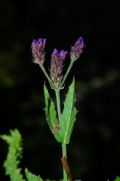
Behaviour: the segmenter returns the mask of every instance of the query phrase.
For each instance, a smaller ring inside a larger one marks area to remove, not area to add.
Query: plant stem
[[[62,157],[67,159],[67,148],[66,144],[62,144]],[[63,181],[67,181],[67,174],[64,168],[63,169]]]
[[[57,109],[59,122],[60,124],[61,118],[61,111],[60,98],[60,89],[55,89],[56,99],[57,105]],[[66,144],[62,144],[62,158],[65,158],[63,157],[67,158],[67,155]],[[67,174],[63,166],[63,181],[67,181]]]
[[[43,65],[40,66],[40,67],[42,70],[49,83],[52,88],[54,87],[54,85],[51,79],[45,69]]]
[[[59,123],[61,119],[61,111],[60,98],[60,89],[55,89],[56,99],[57,104],[57,108]]]
[[[60,88],[62,87],[70,71],[72,67],[74,62],[72,61],[71,61],[69,66],[67,70],[61,83]]]

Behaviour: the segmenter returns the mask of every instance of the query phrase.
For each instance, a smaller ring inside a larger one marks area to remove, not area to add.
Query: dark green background
[[[65,90],[60,93],[63,100],[67,87],[72,80],[73,74],[76,78],[76,105],[79,112],[70,144],[68,147],[68,157],[73,176],[75,178],[92,181],[105,181],[109,178],[112,180],[116,175],[120,175],[120,84],[120,75],[119,71],[120,51],[119,47],[120,41],[120,28],[119,24],[120,16],[120,0],[109,1],[111,0],[76,0],[72,1],[64,0],[38,0],[30,1],[0,0],[0,134],[5,133],[9,133],[9,129],[18,128],[23,136],[24,141],[23,143],[24,149],[22,165],[23,168],[28,167],[34,174],[39,174],[44,178],[59,179],[62,175],[62,170],[60,161],[61,153],[61,148],[59,144],[55,142],[54,138],[50,132],[45,119],[44,110],[43,86],[45,78],[38,66],[32,63],[31,46],[32,39],[42,37],[47,38],[46,53],[46,59],[45,66],[49,72],[50,55],[54,48],[69,50],[79,36],[83,36],[86,46],[84,52],[73,68],[66,83]],[[4,171],[2,167],[3,160],[6,156],[7,146],[2,142],[0,142],[0,180],[10,180],[4,176]],[[65,62],[65,70],[70,61],[68,57]],[[51,91],[54,100],[54,92]]]

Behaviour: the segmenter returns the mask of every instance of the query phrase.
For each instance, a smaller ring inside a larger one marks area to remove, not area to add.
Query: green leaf
[[[49,111],[49,102],[50,98],[49,93],[45,84],[44,85],[44,90],[45,104],[45,109],[46,119],[50,128],[51,130],[52,128],[52,126],[50,122]]]
[[[1,137],[3,141],[4,140],[7,143],[9,147],[8,148],[8,152],[6,160],[4,162],[5,174],[9,176],[11,181],[23,181],[23,177],[21,173],[21,169],[19,168],[18,168],[20,160],[21,160],[22,154],[22,145],[21,147],[22,142],[22,138],[20,132],[16,129],[10,131],[10,135],[0,135],[0,139]]]
[[[49,114],[52,126],[58,125],[59,123],[58,122],[57,115],[55,109],[54,103],[53,103],[52,99],[50,99],[50,103]]]
[[[50,97],[47,87],[46,87],[44,83],[44,89],[45,105],[45,109],[46,119],[48,123],[49,127],[55,138],[58,142],[62,142],[62,137],[59,129],[56,128],[60,126],[59,125],[56,112],[54,103]]]
[[[29,169],[25,169],[25,173],[27,178],[27,181],[43,181],[43,179],[39,176],[35,176],[37,175],[33,174],[29,171],[27,170]]]
[[[74,124],[76,120],[76,117],[77,111],[74,105],[75,99],[74,101],[75,96],[74,98],[75,86],[75,81],[74,78],[70,86],[67,94],[66,97],[64,104],[64,107],[63,112],[61,116],[61,120],[60,122],[61,132],[63,133],[61,133],[63,136],[63,144],[67,144],[69,143],[73,128]]]
[[[120,177],[117,176],[114,181],[120,181]]]

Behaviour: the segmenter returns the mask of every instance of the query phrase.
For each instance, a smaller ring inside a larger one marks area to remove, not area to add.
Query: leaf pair
[[[75,91],[75,81],[74,78],[70,86],[67,94],[65,99],[63,112],[62,112],[60,120],[60,122],[58,121],[54,103],[50,97],[47,87],[44,84],[44,88],[45,104],[45,112],[47,121],[51,131],[55,137],[58,142],[62,142],[63,144],[67,144],[69,143],[73,128],[76,118],[77,111],[74,105],[75,99],[74,93]]]

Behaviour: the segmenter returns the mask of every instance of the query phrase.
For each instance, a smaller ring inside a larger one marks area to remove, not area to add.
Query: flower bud
[[[51,56],[51,61],[50,72],[50,76],[54,83],[58,86],[60,85],[62,79],[62,75],[60,74],[62,74],[64,59],[65,59],[68,52],[63,50],[62,49],[59,53],[56,48],[55,50],[54,48],[54,50]]]
[[[85,47],[84,42],[82,37],[80,37],[71,48],[70,56],[71,60],[71,61],[75,61],[79,58],[83,51],[84,45]]]
[[[32,53],[34,60],[33,59],[34,63],[41,65],[43,65],[43,64],[45,60],[45,53],[44,48],[45,50],[46,39],[38,38],[40,39],[36,40],[34,39],[31,46],[32,50]]]

